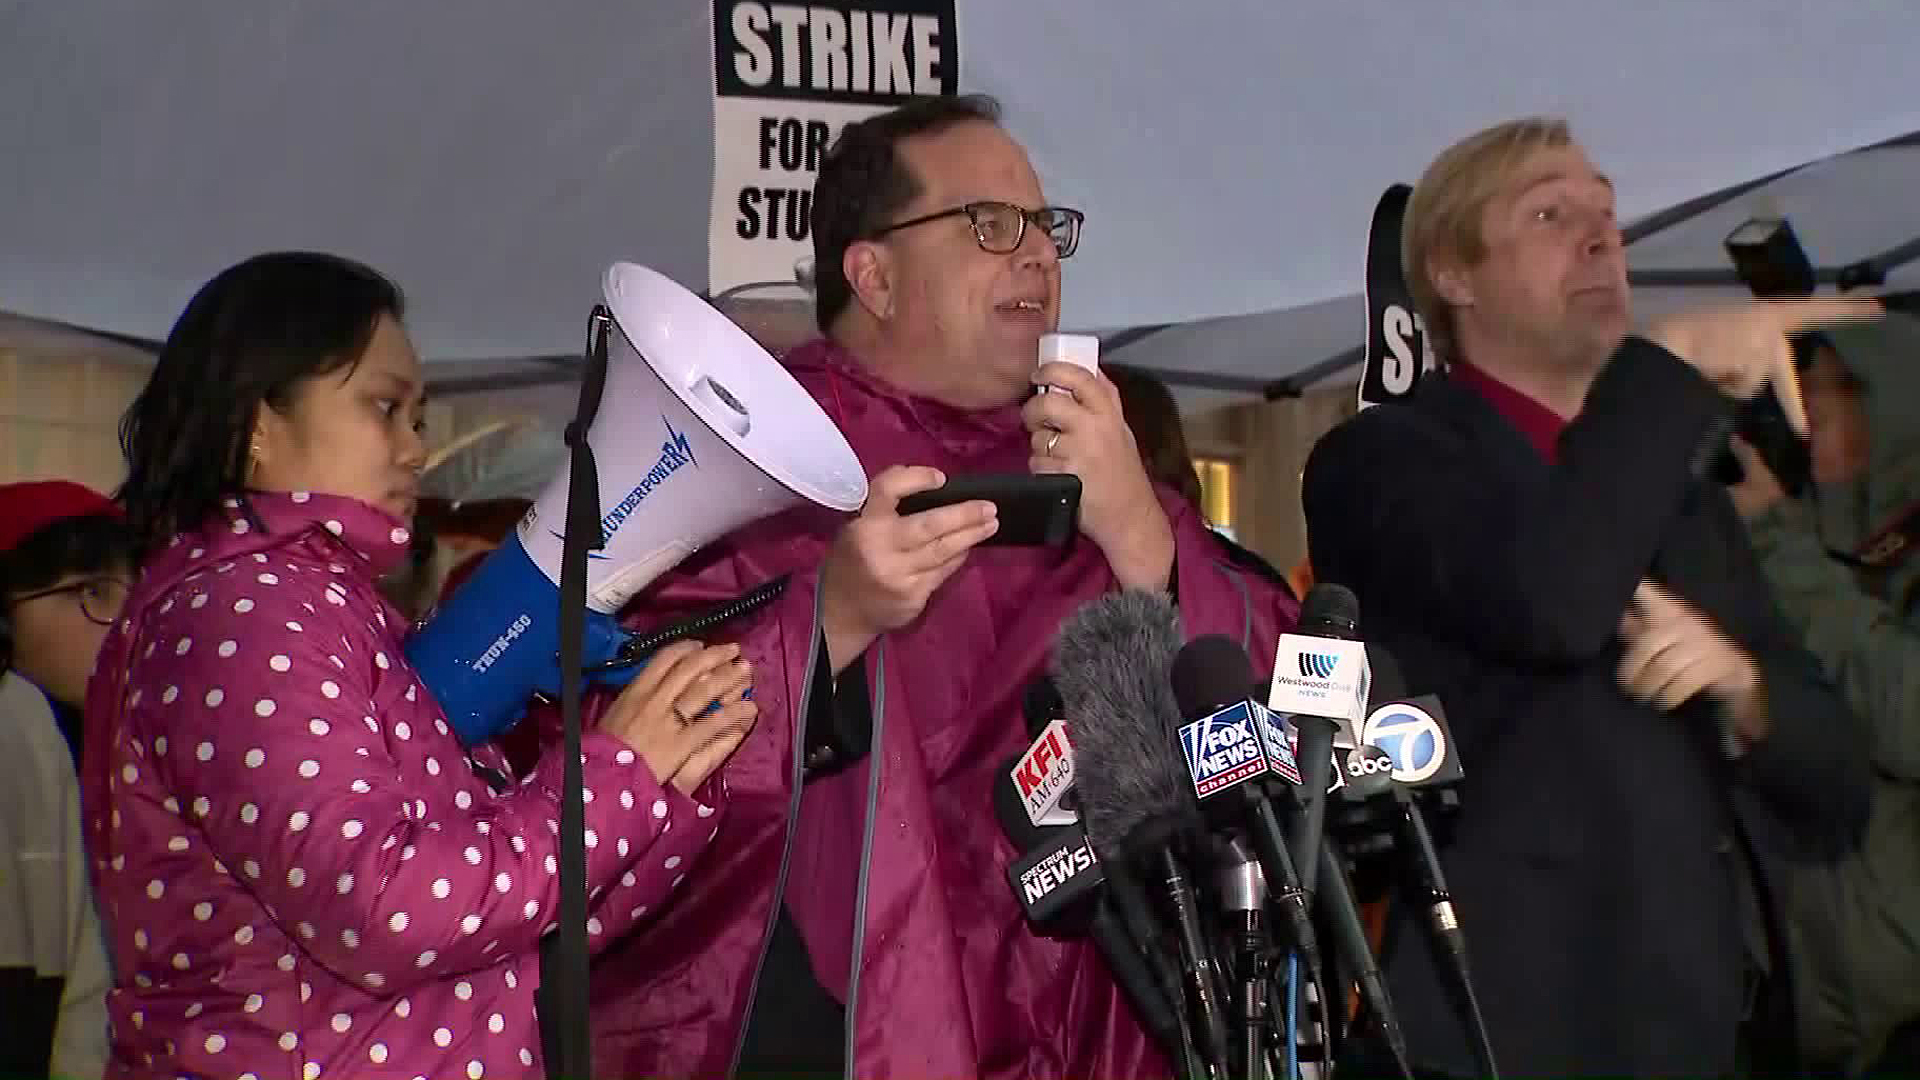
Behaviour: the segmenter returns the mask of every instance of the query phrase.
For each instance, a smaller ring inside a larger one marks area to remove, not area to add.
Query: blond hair
[[[1486,207],[1500,191],[1515,169],[1537,150],[1563,148],[1573,141],[1568,123],[1559,117],[1535,116],[1509,121],[1480,131],[1452,145],[1433,160],[1416,185],[1406,208],[1401,240],[1403,274],[1434,350],[1442,360],[1455,359],[1456,346],[1452,311],[1433,283],[1432,262],[1472,266],[1487,255],[1482,220]]]

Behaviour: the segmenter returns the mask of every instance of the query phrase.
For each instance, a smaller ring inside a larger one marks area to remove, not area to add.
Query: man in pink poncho
[[[1148,480],[1111,382],[1067,363],[1036,368],[1038,338],[1058,325],[1060,261],[1074,251],[1081,215],[1045,205],[1037,175],[984,98],[924,100],[848,128],[824,164],[812,205],[823,338],[791,353],[785,363],[846,434],[872,480],[870,503],[851,521],[809,507],[757,524],[693,558],[635,602],[635,621],[653,624],[791,572],[781,598],[729,631],[754,665],[762,721],[726,769],[731,815],[682,896],[658,919],[606,954],[595,970],[596,1071],[600,1076],[851,1075],[921,1080],[973,1077],[1149,1077],[1168,1073],[1089,943],[1040,938],[1026,925],[1003,872],[1015,853],[994,822],[991,792],[1007,759],[1025,747],[1022,693],[1045,670],[1060,623],[1105,592],[1124,587],[1173,592],[1189,635],[1227,633],[1263,661],[1297,609],[1279,586],[1234,564],[1188,503]],[[1083,482],[1079,538],[1066,548],[974,547],[995,529],[992,504],[969,503],[900,518],[896,501],[959,474],[1071,472]],[[871,738],[871,752],[837,771],[823,747],[832,728]],[[1072,392],[1033,395],[1035,383]]]

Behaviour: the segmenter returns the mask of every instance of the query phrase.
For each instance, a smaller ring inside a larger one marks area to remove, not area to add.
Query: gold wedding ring
[[[1060,437],[1060,431],[1054,430],[1047,441],[1044,452],[1046,456],[1051,456]]]

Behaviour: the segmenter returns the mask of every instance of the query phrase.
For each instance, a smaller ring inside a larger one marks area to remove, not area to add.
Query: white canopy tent
[[[1907,136],[1730,187],[1646,216],[1626,227],[1636,317],[1645,319],[1701,305],[1749,298],[1724,249],[1724,238],[1752,217],[1786,217],[1828,292],[1842,275],[1882,276],[1877,292],[1920,289],[1920,167],[1920,136]],[[1109,353],[1112,360],[1159,367],[1189,356],[1212,358],[1185,387],[1185,400],[1215,402],[1251,393],[1280,396],[1352,371],[1362,358],[1367,313],[1358,294],[1291,309],[1153,328],[1118,335],[1123,344]]]
[[[578,348],[601,270],[620,258],[650,263],[697,289],[706,282],[713,159],[712,5],[706,0],[557,0],[443,7],[297,0],[94,1],[14,6],[0,23],[0,223],[0,310],[139,340],[160,339],[195,286],[220,267],[265,248],[313,246],[359,257],[394,274],[412,297],[411,326],[424,355],[469,386],[551,377]],[[1363,237],[1375,198],[1464,131],[1528,111],[1563,113],[1619,188],[1623,220],[1632,221],[1706,194],[1920,130],[1911,67],[1920,39],[1909,4],[1883,0],[1810,8],[1801,0],[1667,0],[1596,7],[1585,0],[1382,2],[1222,0],[1176,5],[1087,0],[956,0],[962,88],[995,94],[1057,201],[1085,209],[1089,228],[1066,277],[1066,323],[1110,334],[1109,355],[1239,395],[1322,364],[1362,340]],[[1813,166],[1635,244],[1635,270],[1725,268],[1718,241],[1764,197],[1790,216],[1816,263],[1843,265],[1920,235],[1920,150],[1902,146]],[[1642,290],[1643,313],[1703,296],[1697,288]]]

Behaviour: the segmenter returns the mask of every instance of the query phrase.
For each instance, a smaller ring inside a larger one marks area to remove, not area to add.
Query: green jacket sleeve
[[[1823,547],[1811,508],[1793,501],[1783,501],[1750,521],[1752,543],[1784,616],[1839,685],[1849,705],[1866,719],[1874,735],[1873,760],[1879,769],[1903,780],[1920,780],[1920,629],[1904,620],[1893,608],[1862,589],[1852,569],[1832,557]]]

